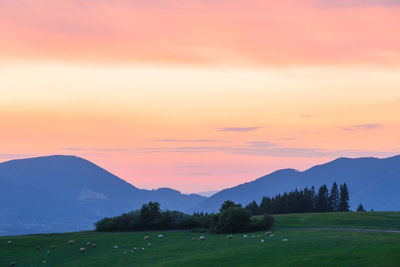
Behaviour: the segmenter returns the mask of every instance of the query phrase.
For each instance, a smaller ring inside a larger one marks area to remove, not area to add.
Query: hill
[[[145,190],[139,189],[87,160],[73,156],[49,156],[34,158],[8,161],[0,164],[0,201],[7,204],[0,207],[0,235],[11,234],[75,231],[93,228],[93,223],[106,216],[113,216],[139,208],[148,201],[159,201],[162,209],[170,209],[186,211],[206,198],[195,194],[186,195],[172,189],[162,188],[155,190]]]
[[[251,182],[246,183],[227,189],[221,191],[208,198],[192,209],[192,211],[199,211],[216,212],[225,200],[230,200],[245,205],[254,200],[260,202],[263,196],[274,196],[280,193],[288,192],[292,190],[313,186],[317,188],[323,184],[327,184],[330,187],[335,180],[339,184],[345,183],[349,186],[351,207],[354,211],[358,204],[362,203],[367,210],[371,209],[383,211],[396,211],[400,210],[400,194],[397,192],[400,187],[400,156],[382,159],[374,158],[340,158],[325,164],[319,165],[302,172],[291,169],[285,169],[274,172]]]
[[[344,231],[332,231],[292,230],[276,229],[272,231],[275,236],[267,239],[262,232],[250,234],[248,239],[244,239],[242,234],[234,234],[232,239],[226,239],[226,235],[203,233],[179,232],[117,232],[109,233],[87,232],[33,235],[13,237],[0,237],[0,266],[7,266],[12,262],[17,262],[17,266],[44,266],[43,261],[50,266],[225,266],[397,266],[400,261],[400,234],[394,233]],[[331,226],[342,227],[350,227],[359,223],[359,216],[370,217],[370,226],[374,228],[385,225],[384,221],[389,218],[387,214],[375,213],[341,213],[341,224]],[[325,215],[327,222],[338,215],[334,213],[316,214],[296,214],[297,220],[307,222],[322,221]],[[394,217],[389,224],[399,225],[399,212]],[[191,241],[192,236],[196,238],[202,235],[206,236],[204,240]],[[278,219],[277,217],[276,222],[289,222],[288,218]],[[314,224],[302,223],[300,227],[312,227]],[[85,243],[89,241],[96,244],[96,249]],[[83,253],[79,252],[79,247],[84,247],[88,250]],[[144,240],[144,235],[149,235],[151,240]],[[165,238],[157,238],[158,234],[163,234]],[[75,244],[69,244],[67,240],[74,240]],[[13,241],[12,245],[7,244],[8,239]],[[50,249],[50,245],[55,245],[56,249]],[[287,238],[287,243],[281,240]],[[37,246],[42,248],[36,251]]]

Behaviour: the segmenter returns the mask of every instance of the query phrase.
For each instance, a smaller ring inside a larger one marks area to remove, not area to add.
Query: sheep
[[[285,238],[286,239],[282,239],[281,241],[286,242],[289,240]]]
[[[81,253],[86,252],[86,248],[80,248],[80,252],[83,252]]]
[[[157,238],[163,238],[165,236],[161,234],[157,236],[159,237]]]
[[[10,266],[15,266],[16,264],[16,262],[12,262],[11,261]]]
[[[92,247],[95,248],[98,246],[96,244],[92,244]]]
[[[196,241],[196,238],[193,237],[191,240],[192,242]]]
[[[55,245],[51,245],[50,247],[51,249],[55,249],[57,247]]]
[[[43,264],[46,264],[46,260],[43,260]]]
[[[274,237],[274,234],[272,234],[269,236],[270,238]]]
[[[138,250],[136,249],[138,248],[134,247],[134,251]]]
[[[70,244],[74,244],[74,240],[69,240],[68,243]]]
[[[151,243],[147,243],[147,246],[151,246]]]
[[[243,234],[243,238],[246,239],[248,238],[248,235],[245,234],[244,236]]]
[[[118,249],[118,245],[117,247],[116,245],[112,248],[117,249]]]
[[[225,238],[228,239],[232,239],[233,236],[231,235],[229,235]]]
[[[36,249],[38,252],[40,250],[40,246],[37,246]]]
[[[86,242],[87,247],[88,246],[92,243],[88,241],[89,242]]]
[[[144,240],[149,240],[151,238],[148,236],[144,236]]]
[[[143,247],[142,250],[143,251],[146,249]]]
[[[270,232],[266,232],[265,235],[269,236],[273,233]]]
[[[200,240],[204,240],[206,238],[204,236],[200,236],[199,239]]]
[[[13,243],[12,239],[11,241],[10,239],[7,243],[10,245]]]
[[[264,239],[261,239],[261,243],[264,243]]]

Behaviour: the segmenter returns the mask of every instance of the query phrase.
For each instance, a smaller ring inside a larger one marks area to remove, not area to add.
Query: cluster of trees
[[[302,190],[295,190],[288,193],[280,194],[274,197],[264,197],[259,205],[254,201],[247,205],[246,209],[250,211],[253,215],[266,214],[298,213],[309,212],[341,212],[349,211],[349,193],[347,185],[344,183],[339,188],[335,181],[329,191],[328,187],[324,184],[319,189],[317,194],[314,187],[309,188],[305,188]]]
[[[190,215],[177,211],[161,211],[159,202],[150,202],[143,205],[141,209],[110,218],[105,218],[99,221],[95,225],[97,231],[130,231],[153,230],[167,230],[190,229],[201,231],[207,231],[215,233],[224,233],[247,232],[263,230],[267,230],[273,225],[274,221],[273,217],[267,214],[259,218],[253,218],[251,212],[241,206],[231,201],[225,201],[220,208],[220,212],[216,214],[198,213]]]

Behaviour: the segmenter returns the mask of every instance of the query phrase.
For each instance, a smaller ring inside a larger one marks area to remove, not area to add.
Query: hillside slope
[[[156,190],[141,190],[87,160],[73,156],[49,156],[34,158],[8,161],[0,164],[0,201],[7,205],[1,205],[0,210],[0,234],[14,234],[91,229],[97,220],[106,216],[113,216],[139,208],[144,203],[150,201],[159,201],[162,209],[171,209],[185,211],[202,201],[204,197],[194,194],[188,195],[182,194],[178,191],[164,188]]]
[[[260,202],[263,196],[274,196],[280,193],[287,192],[296,189],[302,189],[313,185],[317,188],[323,184],[327,184],[330,187],[335,180],[339,184],[346,183],[349,187],[351,208],[355,209],[358,204],[362,203],[365,208],[384,211],[396,211],[400,210],[400,194],[398,194],[398,188],[400,188],[400,156],[382,159],[374,158],[340,158],[325,164],[319,165],[302,172],[291,169],[286,169],[277,171],[262,177],[256,180],[223,190],[205,200],[191,210],[194,211],[201,211],[214,212],[218,210],[222,203],[226,200],[231,200],[245,205],[254,200]]]

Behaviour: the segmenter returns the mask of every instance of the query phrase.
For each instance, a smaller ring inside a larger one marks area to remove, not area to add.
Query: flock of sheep
[[[86,246],[89,247],[95,248],[98,246],[94,243],[92,243],[88,241],[87,243],[86,241]],[[273,238],[274,236],[275,235],[270,232],[266,232],[265,235],[266,237]],[[82,253],[86,252],[87,248],[85,247],[80,247],[79,250]],[[227,234],[226,239],[232,239],[234,235],[228,235]],[[146,235],[145,237],[144,235],[144,240],[150,240],[150,236]],[[248,234],[244,234],[242,239],[246,239],[250,237],[247,235]],[[139,250],[137,249],[139,248],[135,247],[129,252],[134,253],[132,252]],[[252,238],[259,238],[262,236],[258,235],[252,235]],[[68,244],[74,244],[75,242],[74,240],[70,240],[69,239]],[[12,262],[11,261],[10,266],[16,266],[17,262]],[[205,236],[201,235],[198,239],[199,240],[204,240]],[[56,249],[56,245],[51,245],[50,248],[52,250]],[[8,245],[12,245],[14,241],[10,240],[6,243],[8,243]],[[164,238],[164,234],[160,234],[159,233],[158,238]],[[285,238],[280,241],[286,242],[289,240]],[[197,240],[194,236],[191,240],[193,242]],[[42,247],[38,246],[37,245],[36,250],[40,250],[41,248]],[[113,249],[118,249],[118,247],[116,244],[114,247],[113,245]],[[261,243],[265,243],[264,239],[260,239]],[[151,243],[147,243],[147,246],[151,246]],[[141,249],[143,252],[145,249],[143,246]],[[129,253],[126,251],[124,251],[124,254]],[[45,264],[46,262],[44,259],[43,263]],[[47,250],[48,253],[50,253],[50,250]]]

